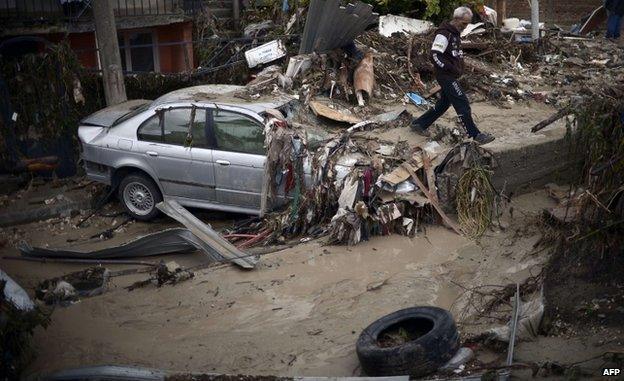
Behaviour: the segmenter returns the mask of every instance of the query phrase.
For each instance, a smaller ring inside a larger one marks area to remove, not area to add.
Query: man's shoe
[[[422,136],[429,137],[430,137],[430,135],[429,131],[417,123],[412,122],[411,126],[411,130],[416,133]]]
[[[479,145],[483,145],[493,141],[495,139],[492,135],[485,133],[480,133],[473,138]]]

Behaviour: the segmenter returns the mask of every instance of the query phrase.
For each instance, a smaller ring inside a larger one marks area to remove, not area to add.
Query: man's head
[[[455,9],[453,14],[453,18],[450,24],[454,25],[461,33],[465,29],[467,25],[471,23],[473,14],[470,8],[463,6]]]

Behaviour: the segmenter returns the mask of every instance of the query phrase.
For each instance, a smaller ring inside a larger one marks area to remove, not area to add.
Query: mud
[[[394,235],[376,238],[353,247],[324,245],[323,241],[313,241],[282,251],[263,256],[257,269],[245,272],[228,265],[219,265],[196,271],[193,279],[174,286],[138,289],[128,293],[124,288],[145,276],[138,274],[112,278],[108,292],[54,312],[51,325],[45,330],[37,330],[34,341],[38,356],[29,369],[30,373],[48,372],[69,367],[104,364],[132,365],[186,372],[296,376],[348,376],[361,374],[355,352],[355,342],[361,330],[377,318],[401,308],[418,305],[433,305],[449,309],[459,318],[464,307],[461,297],[463,288],[481,284],[504,284],[522,280],[540,269],[547,256],[543,253],[534,254],[533,245],[538,239],[537,231],[526,231],[526,222],[554,203],[542,192],[516,198],[514,218],[507,217],[508,228],[489,231],[477,244],[442,227],[431,226],[413,238]],[[46,223],[26,225],[3,231],[3,236],[17,236],[38,245],[47,243],[50,247],[65,246],[69,237],[87,237],[111,222],[99,216],[88,228],[80,229],[66,228],[46,237],[39,233]],[[41,280],[81,269],[85,266],[50,263],[46,264],[3,260],[0,266],[30,291]],[[143,233],[173,226],[173,222],[164,219],[154,223],[132,223],[106,241],[79,243],[84,247],[100,247],[122,242]],[[174,260],[182,266],[195,266],[203,263],[204,257],[198,253],[162,257],[164,261]],[[9,246],[2,249],[2,255],[16,255],[17,251]],[[124,269],[130,266],[107,266],[114,270]]]

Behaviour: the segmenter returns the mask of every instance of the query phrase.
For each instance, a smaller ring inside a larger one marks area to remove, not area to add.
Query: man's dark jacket
[[[460,33],[456,27],[446,21],[437,29],[431,49],[431,60],[434,66],[436,76],[446,78],[459,78],[463,73],[464,66],[463,59],[463,53],[461,49],[461,40]]]

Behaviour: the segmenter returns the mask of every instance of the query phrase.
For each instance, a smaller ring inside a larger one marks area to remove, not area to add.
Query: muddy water
[[[501,284],[528,276],[544,259],[531,254],[532,244],[537,240],[537,234],[519,235],[516,229],[525,226],[524,217],[520,217],[508,231],[489,232],[478,244],[441,227],[429,227],[414,238],[398,236],[378,237],[353,247],[327,246],[315,241],[263,257],[257,269],[244,271],[232,266],[219,266],[198,271],[194,279],[177,285],[159,288],[149,287],[129,292],[122,288],[145,277],[138,275],[114,278],[109,292],[68,307],[57,309],[47,330],[37,330],[34,341],[39,355],[28,371],[34,373],[84,365],[113,364],[144,366],[180,371],[313,376],[347,376],[360,374],[354,345],[361,330],[377,318],[401,308],[418,305],[434,305],[451,309],[457,315],[461,308],[455,301],[464,289],[456,285]],[[0,265],[19,281],[28,286],[47,274],[58,275],[62,270],[75,271],[78,267],[2,261]],[[185,265],[201,264],[204,258],[198,254],[166,257]],[[526,201],[526,206],[541,205],[543,194]],[[142,225],[136,224],[128,230],[139,231]],[[149,230],[159,228],[151,223]],[[60,244],[63,236],[54,238]]]

